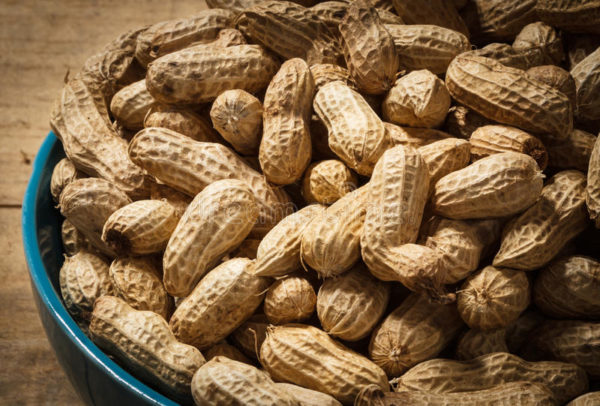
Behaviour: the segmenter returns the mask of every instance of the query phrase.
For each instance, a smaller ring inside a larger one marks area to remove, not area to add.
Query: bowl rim
[[[57,293],[54,289],[44,265],[39,248],[37,233],[37,218],[36,214],[38,209],[37,198],[40,191],[40,184],[43,171],[53,149],[58,142],[56,135],[51,130],[44,140],[34,160],[32,174],[29,180],[23,200],[22,211],[22,232],[25,257],[31,281],[38,293],[41,300],[48,309],[51,316],[62,331],[85,358],[87,362],[93,363],[103,372],[111,377],[121,388],[138,396],[149,404],[173,406],[179,405],[143,383],[112,360],[93,343],[82,331],[68,313]]]

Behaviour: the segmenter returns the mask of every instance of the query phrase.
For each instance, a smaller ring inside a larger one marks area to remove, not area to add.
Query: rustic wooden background
[[[0,151],[0,246],[4,250],[0,256],[0,405],[75,405],[81,403],[58,364],[42,329],[33,300],[24,258],[20,227],[21,203],[36,152],[49,129],[48,120],[52,102],[60,89],[67,70],[76,73],[86,58],[119,34],[129,29],[172,18],[189,15],[206,7],[204,0],[193,1],[153,0],[1,0],[0,5]]]

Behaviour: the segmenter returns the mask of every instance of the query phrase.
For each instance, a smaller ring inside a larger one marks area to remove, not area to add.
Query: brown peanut
[[[596,120],[600,119],[600,99],[597,94],[600,92],[600,49],[597,49],[580,62],[571,70],[571,74],[575,81],[577,94],[576,115],[581,118],[591,120]],[[598,17],[600,20],[600,2],[598,2]]]
[[[84,174],[77,170],[71,161],[67,158],[62,158],[56,165],[53,170],[50,183],[50,191],[55,202],[59,203],[60,195],[67,184],[77,179],[84,177]]]
[[[293,274],[277,280],[269,289],[265,297],[264,308],[264,312],[271,324],[284,324],[304,321],[312,315],[315,309],[317,297],[313,288],[308,280],[299,274]]]
[[[165,128],[187,136],[196,141],[207,142],[215,142],[222,143],[223,141],[219,135],[212,127],[210,120],[203,115],[199,114],[187,109],[156,103],[149,110],[144,120],[144,128],[156,127]]]
[[[456,358],[460,360],[467,360],[491,353],[498,352],[509,352],[509,351],[506,341],[506,329],[497,329],[489,331],[484,331],[476,329],[469,329],[465,334],[461,336],[458,342],[456,350]]]
[[[126,86],[117,92],[113,97],[110,104],[110,110],[117,122],[127,129],[136,130],[143,128],[144,118],[154,102],[154,100],[147,90],[145,79]]]
[[[536,12],[540,19],[550,25],[570,32],[600,33],[600,2],[593,0],[567,0],[563,1],[555,0],[538,0],[536,7]]]
[[[305,172],[302,184],[302,195],[307,203],[319,203],[328,205],[332,204],[345,195],[358,187],[358,180],[355,174],[349,170],[347,166],[342,162],[338,160],[323,160],[325,161],[315,162],[309,166]]]

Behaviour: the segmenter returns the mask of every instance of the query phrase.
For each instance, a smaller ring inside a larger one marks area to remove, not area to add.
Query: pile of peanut
[[[138,378],[178,402],[202,405],[521,405],[600,405],[600,392],[594,392],[600,377],[600,263],[583,243],[596,238],[600,222],[600,58],[600,0],[357,0],[351,1],[207,0],[209,8],[193,16],[159,23],[123,34],[87,61],[80,72],[68,80],[54,106],[50,122],[67,155],[54,169],[50,190],[65,220],[61,229],[66,257],[60,273],[60,287],[66,308],[92,341]]]

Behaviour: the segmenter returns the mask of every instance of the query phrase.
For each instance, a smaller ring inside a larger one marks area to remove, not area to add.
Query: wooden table
[[[0,255],[0,372],[0,404],[73,405],[81,403],[57,362],[43,331],[33,300],[23,252],[21,236],[21,203],[35,154],[49,129],[48,120],[53,99],[57,96],[67,71],[76,72],[82,65],[85,59],[123,31],[158,21],[191,14],[206,7],[204,1],[141,0],[64,0],[60,1],[4,0],[0,3],[0,171],[0,245],[5,251]]]

